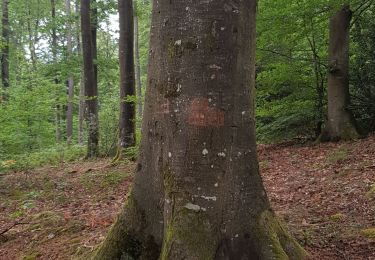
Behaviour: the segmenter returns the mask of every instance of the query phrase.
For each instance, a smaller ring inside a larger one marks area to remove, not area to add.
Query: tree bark
[[[119,130],[119,148],[122,149],[130,147],[135,145],[135,104],[133,100],[127,100],[131,97],[135,95],[134,64],[134,45],[133,43],[134,39],[133,16],[133,7],[132,0],[118,0],[119,20],[120,28],[119,51],[120,75],[120,107]]]
[[[136,84],[137,104],[137,114],[139,118],[142,118],[143,111],[142,90],[141,75],[139,47],[139,30],[138,19],[137,8],[135,8],[134,19],[134,41],[135,61],[135,74]]]
[[[93,36],[92,34],[94,30],[92,30],[91,17],[91,7],[90,0],[81,0],[81,30],[82,34],[83,56],[84,69],[85,89],[85,96],[86,118],[88,126],[88,144],[87,157],[90,158],[98,156],[99,131],[98,110],[98,94],[96,76],[94,62],[95,53],[96,53]]]
[[[68,90],[68,101],[66,119],[67,117],[67,143],[71,145],[73,134],[73,110],[74,88],[74,80],[72,75],[69,75],[68,78],[67,82]],[[72,54],[73,47],[72,42],[72,36],[71,15],[71,5],[70,0],[66,0],[65,3],[66,7],[66,11],[69,21],[68,19],[67,28],[67,54],[68,60],[71,58]]]
[[[94,67],[95,79],[96,85],[98,81],[98,72],[97,53],[97,36],[98,20],[97,1],[95,0],[91,0],[92,3],[90,8],[91,14],[91,29],[92,43],[93,61]]]
[[[326,127],[320,138],[321,141],[334,141],[355,139],[359,136],[353,115],[349,108],[350,101],[349,84],[349,44],[350,22],[352,17],[352,13],[348,5],[342,7],[339,11],[330,18],[329,31],[329,60],[328,83],[328,120],[326,123]]]
[[[59,92],[58,87],[59,89],[59,81],[57,77],[56,67],[54,69],[54,82],[56,86],[56,95],[55,118],[56,130],[55,128],[56,142],[60,143],[62,138],[61,123],[61,109]],[[58,41],[56,29],[56,4],[55,0],[51,0],[51,7],[52,29],[52,54],[54,66],[56,66],[57,63],[57,52],[58,46],[57,39]]]
[[[206,259],[305,259],[306,253],[281,225],[271,208],[260,177],[256,149],[254,109],[255,85],[255,22],[256,0],[230,2],[224,1],[162,1],[154,0],[153,5],[149,75],[143,123],[143,135],[139,160],[133,189],[125,207],[97,253],[96,259]]]
[[[10,35],[9,20],[9,9],[8,11],[9,0],[3,0],[2,5],[2,38],[1,59],[1,71],[2,79],[3,95],[3,99],[7,101],[7,90],[9,86],[9,39]]]
[[[84,133],[84,129],[85,107],[85,101],[84,74],[83,70],[81,70],[80,75],[80,83],[79,96],[79,100],[78,131],[78,143],[83,146]],[[77,52],[80,57],[82,54],[81,42],[80,33],[80,0],[76,0],[75,3],[75,10],[77,18],[76,23],[76,36]]]

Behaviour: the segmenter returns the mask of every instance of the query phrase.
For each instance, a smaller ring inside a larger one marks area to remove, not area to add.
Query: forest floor
[[[291,231],[310,253],[313,259],[375,259],[375,135],[359,141],[316,145],[259,145],[259,160],[264,182],[274,209],[287,224]],[[90,252],[101,242],[121,207],[131,184],[134,167],[132,163],[115,166],[111,166],[109,160],[100,160],[93,162],[80,161],[55,167],[45,167],[23,172],[10,172],[0,177],[0,260],[17,259],[73,259]]]

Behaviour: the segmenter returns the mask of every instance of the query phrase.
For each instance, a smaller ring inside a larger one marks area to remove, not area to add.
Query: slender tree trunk
[[[85,71],[81,70],[80,75],[80,80],[79,99],[79,103],[78,134],[78,143],[83,146],[84,134],[84,130],[85,108],[85,97],[84,80],[85,82],[84,76],[84,72]],[[77,28],[76,33],[77,51],[79,56],[83,55],[82,54],[81,42],[80,33],[80,23],[79,19],[80,15],[80,0],[76,0],[75,5],[75,10],[77,15],[76,28]]]
[[[36,71],[36,66],[37,58],[35,45],[36,43],[36,38],[38,37],[34,36],[34,35],[31,23],[31,11],[30,2],[28,5],[28,12],[27,23],[29,46],[30,58],[32,63],[33,71]],[[38,20],[37,23],[38,25]]]
[[[2,5],[2,38],[1,59],[1,71],[2,79],[3,95],[3,99],[6,100],[7,98],[7,90],[9,86],[9,44],[10,40],[9,39],[10,35],[9,24],[9,15],[8,8],[9,0],[3,0]]]
[[[91,37],[92,43],[93,63],[94,65],[95,81],[97,85],[98,79],[98,73],[97,54],[97,29],[98,25],[97,8],[97,1],[95,0],[91,0],[91,3],[92,1],[90,12],[91,10],[91,31],[92,39]]]
[[[96,77],[95,72],[94,59],[96,51],[94,49],[91,21],[91,7],[90,0],[81,0],[81,30],[82,34],[83,56],[84,69],[86,110],[86,118],[88,125],[88,144],[87,157],[90,158],[98,156],[99,131],[98,110],[98,94]]]
[[[315,107],[316,121],[315,138],[319,138],[322,132],[322,126],[324,121],[323,116],[324,118],[324,107],[323,103],[324,97],[324,78],[322,70],[320,63],[320,59],[318,54],[318,50],[316,44],[314,35],[312,35],[311,40],[308,36],[308,40],[311,50],[312,54],[313,66],[315,77],[315,83],[316,95],[317,95]]]
[[[304,251],[280,224],[271,208],[260,177],[256,149],[254,109],[255,85],[255,22],[256,0],[230,2],[224,1],[162,1],[154,0],[149,75],[143,124],[143,136],[140,156],[132,192],[124,209],[97,253],[96,259],[160,259],[164,260],[195,259],[305,259]]]
[[[72,75],[69,75],[67,82],[68,88],[68,96],[67,115],[66,113],[67,121],[67,144],[71,144],[73,133],[73,110],[74,88],[74,80]],[[70,59],[72,55],[72,51],[73,47],[72,42],[72,36],[71,15],[71,5],[70,0],[65,0],[66,8],[66,12],[69,19],[67,26],[67,55],[68,59]]]
[[[137,103],[137,113],[139,118],[141,118],[143,113],[142,90],[141,75],[139,47],[139,34],[138,17],[137,10],[135,7],[134,22],[134,41],[135,61],[135,75],[136,83]]]
[[[134,65],[134,47],[133,43],[134,39],[133,12],[132,0],[118,0],[118,4],[120,28],[119,51],[120,75],[120,107],[119,130],[119,148],[122,149],[134,146],[135,142],[135,105],[133,101],[126,100],[130,97],[135,95]]]
[[[57,72],[55,68],[54,84],[55,82],[56,86],[56,111],[55,115],[56,131],[56,139],[57,143],[60,143],[62,138],[61,123],[61,109],[59,93],[59,81],[56,74]],[[57,43],[56,22],[56,4],[55,0],[51,0],[51,6],[52,28],[52,53],[54,66],[56,66],[57,62],[57,50],[58,48]]]
[[[329,27],[330,34],[329,37],[329,60],[328,83],[328,119],[325,130],[323,132],[320,139],[322,141],[330,141],[347,140],[359,137],[353,115],[349,109],[350,100],[349,85],[349,42],[350,24],[352,13],[349,6],[344,6],[336,14],[331,17]]]

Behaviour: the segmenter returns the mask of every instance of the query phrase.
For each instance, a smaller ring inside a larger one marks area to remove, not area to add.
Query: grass
[[[37,151],[30,153],[19,155],[15,155],[10,158],[0,158],[0,174],[8,171],[15,170],[28,170],[33,169],[40,166],[49,165],[58,165],[64,162],[70,162],[82,157],[85,155],[85,147],[79,146],[80,145],[67,146],[63,145],[58,147]]]
[[[348,158],[348,149],[345,147],[340,147],[328,154],[326,160],[327,164],[335,164],[343,161]]]

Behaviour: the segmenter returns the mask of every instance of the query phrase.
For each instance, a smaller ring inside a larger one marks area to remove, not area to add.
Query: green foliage
[[[375,66],[373,55],[375,48],[373,38],[375,34],[373,18],[374,4],[357,0],[349,1],[344,0],[340,1],[323,0],[307,1],[309,0],[298,1],[294,0],[280,1],[265,0],[258,3],[259,14],[257,24],[257,132],[258,140],[262,142],[273,142],[298,137],[316,138],[319,133],[319,129],[326,119],[327,104],[326,100],[328,52],[328,25],[329,19],[343,4],[350,4],[353,14],[353,20],[354,26],[351,31],[352,38],[351,49],[351,89],[353,105],[347,109],[354,110],[355,115],[362,128],[369,132],[375,130],[375,117],[374,94]]]
[[[0,101],[0,171],[15,169],[21,169],[46,164],[55,164],[65,160],[76,159],[82,156],[84,142],[78,146],[78,119],[82,61],[82,55],[78,53],[76,36],[80,35],[79,20],[79,13],[75,12],[75,6],[72,1],[72,13],[69,17],[66,13],[64,1],[56,1],[56,19],[51,19],[51,0],[34,0],[28,1],[14,0],[9,3],[9,18],[11,25],[12,36],[10,48],[10,87],[6,94],[10,98],[5,102]],[[100,154],[111,156],[116,150],[118,131],[119,103],[119,79],[117,25],[112,21],[117,12],[117,0],[97,1],[99,26],[98,31],[98,57],[96,61],[98,65]],[[139,33],[141,76],[144,87],[146,84],[151,5],[150,1],[137,0],[135,6],[139,24]],[[75,90],[73,102],[73,134],[72,147],[65,146],[66,140],[66,109],[68,101],[66,90],[66,81],[69,76],[73,77]],[[67,22],[73,28],[73,54],[68,55],[66,47]],[[55,28],[58,36],[57,49],[52,50],[51,32]],[[56,135],[57,127],[61,133],[61,142],[57,141]],[[54,50],[57,54],[57,61],[51,58]],[[136,97],[129,97],[132,102],[137,102]],[[31,56],[34,47],[36,57]],[[56,121],[59,115],[60,121]]]
[[[16,155],[12,155],[12,160],[0,160],[0,172],[4,171],[15,170],[22,170],[29,169],[48,164],[49,165],[59,165],[57,164],[75,160],[84,156],[85,151],[84,147],[77,145],[72,146],[59,146],[47,149],[36,151],[35,150],[29,153],[23,153]]]
[[[375,61],[374,57],[375,47],[375,42],[372,40],[375,36],[375,23],[373,18],[375,10],[375,6],[373,4],[361,14],[361,16],[356,19],[352,31],[352,49],[351,64],[352,104],[351,108],[354,112],[360,127],[364,132],[375,131],[375,105],[374,101],[375,97]]]

